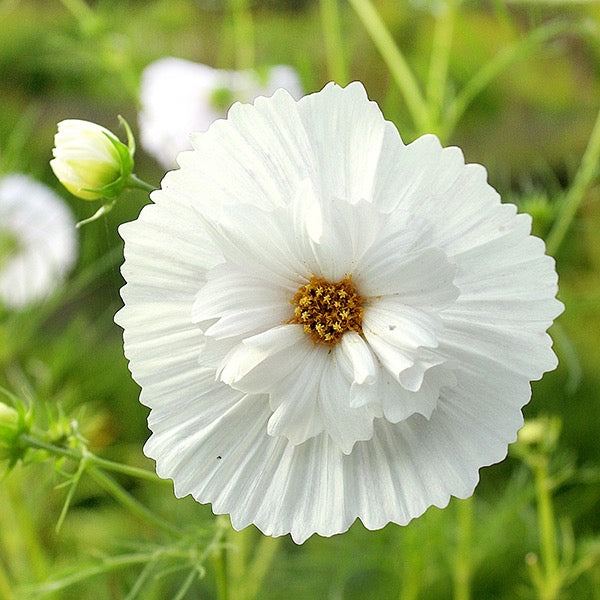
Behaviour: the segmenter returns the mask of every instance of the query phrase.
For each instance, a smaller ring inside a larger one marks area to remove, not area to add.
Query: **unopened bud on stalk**
[[[59,181],[74,195],[85,200],[114,199],[130,181],[134,165],[133,157],[135,149],[132,133],[125,120],[121,118],[128,137],[128,145],[124,144],[109,130],[95,123],[83,120],[71,119],[61,121],[58,126],[53,153],[54,158],[50,161],[50,165]]]

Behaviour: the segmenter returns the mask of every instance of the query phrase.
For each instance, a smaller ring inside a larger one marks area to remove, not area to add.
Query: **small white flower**
[[[13,309],[18,309],[44,298],[58,286],[75,261],[77,253],[77,242],[74,219],[65,203],[49,188],[25,175],[13,174],[0,178],[0,304]]]
[[[127,184],[133,169],[133,142],[129,131],[130,147],[124,144],[109,130],[93,122],[69,118],[58,123],[58,131],[55,137],[54,158],[50,161],[50,165],[58,179],[66,189],[74,195],[85,200],[93,200],[116,197]]]
[[[239,71],[215,69],[209,66],[177,58],[166,57],[151,64],[143,71],[140,96],[141,110],[139,115],[140,139],[144,149],[166,168],[174,167],[178,153],[191,148],[190,133],[206,131],[212,122],[225,116],[228,109],[235,101],[250,102],[260,95],[271,95],[277,88],[285,88],[294,98],[300,98],[302,91],[297,73],[290,67],[282,65],[271,67],[264,82],[256,71]]]
[[[451,495],[463,498],[472,494],[481,467],[502,460],[522,423],[521,407],[530,399],[530,382],[557,365],[546,330],[563,307],[555,298],[558,276],[541,240],[530,235],[531,218],[502,203],[480,165],[465,165],[459,148],[442,148],[436,136],[426,135],[407,146],[357,82],[344,89],[331,84],[297,102],[283,90],[249,105],[235,104],[227,117],[193,138],[194,150],[179,155],[181,169],[169,173],[137,220],[119,228],[125,242],[123,308],[118,315],[133,376],[141,386],[141,401],[151,409],[146,454],[156,460],[159,476],[173,478],[177,497],[192,494],[200,503],[212,502],[214,513],[230,513],[235,529],[253,523],[269,536],[290,533],[297,543],[316,533],[327,536],[345,531],[357,517],[371,530],[391,522],[405,524],[432,505],[445,507]]]

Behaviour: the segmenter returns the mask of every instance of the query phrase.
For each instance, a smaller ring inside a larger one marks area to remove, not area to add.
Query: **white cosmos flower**
[[[150,64],[143,72],[140,92],[141,110],[139,115],[140,139],[144,149],[166,168],[174,168],[178,153],[191,148],[190,133],[205,131],[213,121],[225,117],[227,110],[235,101],[250,102],[260,95],[271,95],[277,88],[284,88],[295,98],[302,96],[302,88],[296,71],[288,66],[278,65],[269,69],[264,80],[255,70],[239,71],[215,69],[209,66],[173,57],[167,57]]]
[[[12,309],[19,309],[42,299],[54,290],[62,281],[67,271],[72,267],[77,255],[77,240],[74,218],[62,199],[49,188],[25,175],[12,174],[0,178],[0,304]]]
[[[521,407],[530,399],[530,382],[557,365],[546,330],[563,307],[555,298],[558,276],[541,240],[530,236],[531,217],[517,214],[515,206],[502,204],[480,165],[465,165],[459,148],[442,148],[436,136],[426,135],[407,146],[358,82],[341,89],[333,84],[296,102],[285,90],[249,105],[237,104],[205,133],[193,136],[194,150],[179,155],[180,169],[169,173],[137,220],[119,228],[125,243],[123,307],[115,319],[124,329],[125,350],[134,377],[141,386],[141,402],[151,408],[146,454],[156,460],[158,475],[174,480],[176,495],[212,503],[214,513],[229,513],[237,530],[252,523],[273,537],[288,533],[300,544],[314,533],[326,536],[345,531],[357,517],[371,530],[391,522],[405,524],[432,505],[445,507],[451,495],[463,498],[473,493],[480,467],[502,460],[522,423]]]

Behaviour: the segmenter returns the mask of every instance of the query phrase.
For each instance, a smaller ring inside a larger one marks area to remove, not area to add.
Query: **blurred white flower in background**
[[[20,309],[47,296],[61,284],[65,275],[75,262],[77,254],[77,238],[74,218],[65,202],[48,187],[23,174],[10,174],[0,178],[0,304],[10,309]]]
[[[235,104],[227,117],[191,139],[195,150],[179,155],[180,169],[170,172],[136,221],[120,227],[125,243],[123,308],[115,318],[124,329],[124,345],[134,379],[142,386],[140,401],[151,408],[146,454],[155,459],[159,476],[173,479],[177,497],[190,494],[202,503],[211,502],[215,513],[230,513],[235,529],[254,524],[269,536],[289,533],[300,544],[315,532],[326,536],[345,531],[357,517],[371,530],[391,522],[405,524],[432,505],[444,507],[452,495],[463,498],[473,494],[481,467],[502,460],[523,422],[521,407],[531,399],[530,382],[558,365],[546,330],[562,311],[553,259],[545,255],[544,241],[530,235],[532,218],[501,202],[480,165],[466,164],[459,148],[442,148],[436,136],[425,135],[407,146],[358,82],[343,88],[331,84],[297,102],[283,89],[250,105]]]
[[[141,110],[139,116],[141,146],[165,168],[175,167],[178,153],[191,148],[190,133],[206,131],[212,122],[225,116],[233,102],[250,102],[260,95],[270,96],[279,88],[285,89],[297,100],[302,94],[302,87],[297,73],[292,67],[280,65],[271,67],[263,74],[251,70],[243,71],[223,70],[179,58],[167,57],[150,64],[143,72],[140,92]]]

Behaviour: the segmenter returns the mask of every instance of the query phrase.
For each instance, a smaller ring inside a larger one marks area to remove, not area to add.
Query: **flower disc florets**
[[[332,345],[338,343],[347,331],[354,331],[361,334],[361,328],[363,312],[362,299],[352,282],[351,276],[347,276],[337,283],[329,283],[325,279],[313,276],[307,284],[300,287],[292,301],[295,306],[293,319],[289,322],[303,325],[304,332],[308,334],[315,343],[321,343]]]
[[[226,120],[217,121],[204,133],[192,137],[194,150],[178,155],[179,170],[170,172],[136,221],[119,228],[125,242],[123,309],[118,315],[132,372],[141,387],[141,401],[150,407],[149,425],[153,433],[144,450],[157,461],[157,473],[174,480],[176,496],[193,495],[199,502],[212,502],[214,513],[230,513],[235,528],[253,523],[270,536],[288,533],[299,543],[314,533],[329,535],[345,531],[357,517],[372,530],[391,522],[405,524],[432,505],[445,506],[451,496],[469,497],[477,482],[480,467],[503,459],[522,422],[521,408],[530,398],[530,381],[557,365],[546,330],[563,308],[555,297],[557,279],[552,259],[544,255],[544,242],[530,235],[531,219],[501,201],[480,165],[466,165],[458,148],[442,148],[436,136],[425,135],[407,146],[357,82],[343,88],[331,84],[297,102],[283,89],[250,105],[234,104]]]

